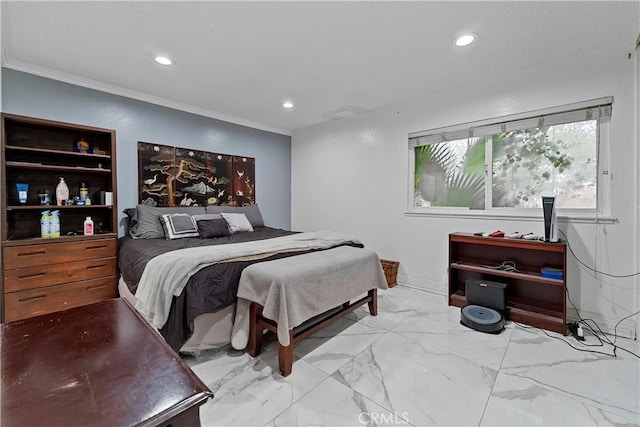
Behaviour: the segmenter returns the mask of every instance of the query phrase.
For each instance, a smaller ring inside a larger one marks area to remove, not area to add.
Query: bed
[[[156,328],[174,350],[184,353],[196,353],[202,350],[224,346],[231,342],[231,334],[236,313],[237,292],[243,269],[257,263],[264,263],[317,251],[324,251],[343,246],[363,248],[360,242],[342,234],[321,232],[297,233],[265,226],[257,205],[241,207],[223,207],[217,206],[178,208],[159,208],[140,205],[125,211],[130,219],[129,235],[119,239],[120,296],[131,302]],[[190,217],[198,230],[188,235],[179,227],[173,230],[166,217],[187,222]],[[214,220],[220,225],[220,219],[226,222],[228,232],[221,235],[202,233]],[[386,287],[386,282],[371,285],[379,288]],[[376,273],[385,278],[380,266]],[[237,219],[243,227],[238,229]]]

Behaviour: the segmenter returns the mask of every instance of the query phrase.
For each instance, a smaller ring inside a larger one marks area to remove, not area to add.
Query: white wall
[[[640,145],[640,34],[639,32],[635,52],[635,64],[636,108],[635,112],[636,122],[636,146]],[[636,183],[636,213],[637,217],[636,222],[637,227],[640,228],[640,178],[638,178],[640,175],[640,149],[636,149],[636,167],[635,171]],[[640,302],[640,276],[636,281],[636,300]],[[636,231],[636,253],[640,253],[640,232]],[[636,315],[636,329],[640,332],[640,316]]]
[[[331,122],[294,132],[292,140],[292,228],[296,230],[332,229],[346,232],[361,239],[366,246],[378,252],[381,258],[400,260],[399,283],[443,294],[446,290],[448,233],[458,231],[474,232],[495,230],[543,232],[542,219],[533,221],[508,221],[493,219],[466,219],[406,216],[408,175],[407,135],[412,132],[535,110],[607,96],[614,96],[612,124],[612,212],[618,221],[613,224],[602,224],[566,222],[559,224],[581,261],[602,271],[623,274],[638,271],[636,199],[638,192],[635,82],[638,78],[634,58],[629,59],[627,52],[618,52],[559,67],[549,68],[441,93],[348,119]],[[639,308],[636,278],[613,279],[593,274],[579,266],[575,258],[569,255],[567,280],[571,299],[580,308],[582,315],[592,317],[609,326]],[[627,334],[636,329],[634,319],[621,325]]]

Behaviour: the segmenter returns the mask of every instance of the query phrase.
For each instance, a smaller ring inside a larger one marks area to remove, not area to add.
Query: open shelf
[[[26,162],[14,161],[7,161],[5,164],[7,168],[22,168],[32,170],[44,170],[66,172],[86,172],[91,173],[110,174],[112,169],[105,168],[76,166],[67,166],[51,165],[47,164]]]
[[[449,267],[452,268],[497,276],[514,278],[534,282],[550,284],[550,285],[563,286],[563,280],[543,277],[541,274],[526,272],[516,272],[501,270],[484,266],[464,263],[456,262],[452,262]]]
[[[448,283],[449,305],[462,307],[468,304],[465,294],[467,280],[493,281],[505,284],[506,314],[507,319],[564,334],[566,333],[566,245],[562,243],[532,242],[517,241],[503,238],[486,238],[464,233],[451,233],[449,237],[449,254]],[[542,267],[550,267],[562,271],[563,279],[547,278],[538,273]],[[515,264],[518,271],[508,271],[492,268],[501,264],[508,260]]]
[[[74,156],[90,158],[103,159],[109,159],[112,157],[107,154],[103,154],[87,153],[53,149],[39,148],[12,145],[8,145],[4,148],[7,150],[28,152],[35,153],[43,153],[57,155],[69,156],[73,157]]]
[[[562,310],[558,307],[557,311],[550,310],[546,310],[536,305],[531,305],[523,304],[512,300],[507,302],[507,306],[505,314],[506,318],[515,322],[522,323],[535,327],[539,327],[565,335],[566,330],[565,323],[565,318]],[[467,305],[467,298],[462,294],[458,292],[450,296],[450,305],[458,307],[463,307]]]
[[[85,209],[104,208],[111,209],[114,207],[111,205],[99,205],[94,204],[90,205],[66,205],[62,206],[52,205],[23,205],[7,206],[6,209],[7,211],[20,210],[36,210],[40,211],[45,210],[54,210],[81,209]]]

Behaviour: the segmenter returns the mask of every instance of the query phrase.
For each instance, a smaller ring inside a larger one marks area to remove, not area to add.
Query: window
[[[411,183],[411,212],[434,211],[438,208],[454,208],[494,213],[525,212],[529,209],[542,207],[541,195],[555,195],[558,208],[588,214],[608,214],[607,190],[608,182],[607,158],[612,97],[540,111],[410,134],[409,139]]]

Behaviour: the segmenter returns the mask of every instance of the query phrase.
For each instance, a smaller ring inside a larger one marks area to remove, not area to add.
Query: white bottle
[[[63,178],[61,177],[59,182],[56,188],[56,196],[57,204],[58,206],[62,206],[69,198],[69,189]]]
[[[90,216],[89,216],[85,218],[83,230],[84,230],[84,235],[93,235],[94,233],[94,224]]]

